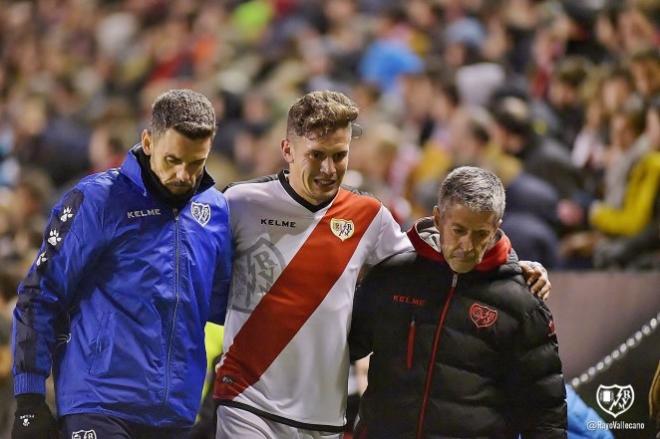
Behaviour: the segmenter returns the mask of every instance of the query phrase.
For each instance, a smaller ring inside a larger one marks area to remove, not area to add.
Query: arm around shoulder
[[[349,340],[350,360],[355,361],[369,355],[373,349],[373,337],[378,305],[376,301],[377,283],[376,279],[379,269],[378,265],[370,270],[359,284],[356,290],[354,300],[351,326],[349,334]]]

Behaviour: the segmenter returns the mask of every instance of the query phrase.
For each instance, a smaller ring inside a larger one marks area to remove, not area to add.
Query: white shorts
[[[328,433],[301,429],[266,419],[263,418],[246,410],[220,405],[217,410],[217,420],[216,439],[343,439],[343,433]]]

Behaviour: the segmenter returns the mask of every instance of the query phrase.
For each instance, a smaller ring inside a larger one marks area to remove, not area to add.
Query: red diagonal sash
[[[325,298],[333,286],[344,272],[362,237],[380,209],[380,204],[377,200],[340,189],[336,199],[268,292],[260,301],[235,337],[217,374],[214,392],[215,399],[233,399],[256,382],[293,338]],[[333,234],[330,225],[332,218],[354,221],[354,231],[351,237],[343,241]]]

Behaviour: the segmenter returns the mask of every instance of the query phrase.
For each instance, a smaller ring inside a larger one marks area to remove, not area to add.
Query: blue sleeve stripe
[[[52,258],[61,257],[60,250],[66,243],[66,237],[71,229],[75,217],[82,205],[84,194],[78,189],[74,189],[64,195],[52,212],[48,225],[44,233],[44,241],[36,259],[19,288],[18,300],[15,310],[14,367],[15,379],[23,377],[21,382],[15,381],[15,389],[23,393],[37,391],[43,387],[43,375],[33,373],[38,371],[50,370],[49,358],[53,347],[54,334],[59,330],[59,310],[53,308],[52,300],[60,300],[61,291],[52,291],[49,298],[42,298],[46,282],[44,277],[48,276]]]

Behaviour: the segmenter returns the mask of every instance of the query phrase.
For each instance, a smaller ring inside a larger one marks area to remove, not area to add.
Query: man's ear
[[[286,162],[290,164],[293,163],[294,159],[294,147],[292,143],[287,138],[283,138],[281,142],[281,148],[282,154]]]
[[[144,153],[148,156],[150,156],[152,152],[153,144],[153,140],[151,134],[148,129],[144,129],[141,134],[141,142]]]
[[[440,209],[436,204],[433,209],[433,221],[436,228],[436,229],[441,230],[441,224],[442,214]]]
[[[498,231],[499,231],[502,224],[502,219],[499,219],[496,223],[495,228],[492,234],[491,241],[489,247],[491,247],[495,245],[498,239]]]

